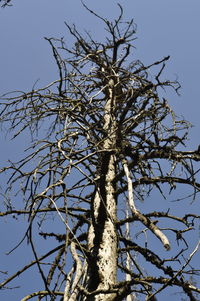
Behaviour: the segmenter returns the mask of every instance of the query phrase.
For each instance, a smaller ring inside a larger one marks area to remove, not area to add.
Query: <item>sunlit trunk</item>
[[[117,294],[108,292],[116,282],[117,266],[117,236],[115,223],[116,221],[116,207],[115,186],[114,181],[116,174],[116,158],[114,153],[114,149],[116,145],[116,124],[113,113],[112,114],[115,103],[112,93],[112,88],[109,89],[110,96],[105,106],[104,123],[104,129],[107,133],[107,137],[104,141],[103,146],[104,151],[102,155],[100,172],[92,205],[93,206],[92,211],[94,213],[88,236],[88,246],[91,253],[90,258],[88,291],[104,290],[85,299],[99,301],[101,300],[108,301],[114,300]]]

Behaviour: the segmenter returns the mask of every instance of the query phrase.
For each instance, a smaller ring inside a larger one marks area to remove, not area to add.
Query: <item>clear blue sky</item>
[[[200,142],[199,136],[200,128],[199,112],[200,106],[199,86],[200,52],[200,0],[170,0],[166,1],[156,0],[117,0],[103,0],[99,1],[85,0],[86,4],[101,15],[109,19],[117,16],[119,11],[117,2],[123,6],[125,19],[134,18],[137,28],[137,39],[135,43],[136,48],[133,59],[139,58],[148,64],[170,54],[171,58],[166,69],[166,77],[173,79],[177,76],[182,86],[181,97],[172,97],[170,102],[178,114],[182,115],[195,126],[191,131],[191,139],[188,143],[189,147],[196,147]],[[79,0],[13,0],[13,7],[0,10],[0,95],[8,91],[17,90],[30,91],[35,83],[39,78],[38,87],[57,79],[57,70],[53,60],[50,46],[42,37],[65,37],[65,40],[71,42],[71,38],[63,22],[75,23],[80,30],[87,29],[97,38],[103,39],[105,35],[102,25],[83,8]],[[9,233],[5,232],[11,219],[7,219],[7,223],[0,221],[1,248],[0,261],[0,270],[6,271],[8,263],[14,264],[12,270],[21,266],[20,260],[22,256],[26,264],[29,256],[23,248],[17,251],[19,258],[19,262],[15,264],[15,253],[10,258],[3,254],[10,249]],[[4,139],[4,133],[1,132],[0,138],[1,148],[0,147],[1,157],[0,167],[5,164],[6,160],[20,158],[20,151],[23,145],[27,145],[29,141],[24,141],[24,137],[19,138],[17,144]],[[29,292],[28,281],[34,282],[33,278],[25,282],[26,289],[13,290],[0,292],[0,300],[20,300],[25,294]],[[18,227],[23,228],[17,221],[13,220],[9,228],[13,235],[12,242],[12,248],[20,237],[20,231]],[[174,296],[170,300],[181,300]],[[20,278],[15,284],[20,284]],[[35,287],[37,290],[37,283],[35,279]]]

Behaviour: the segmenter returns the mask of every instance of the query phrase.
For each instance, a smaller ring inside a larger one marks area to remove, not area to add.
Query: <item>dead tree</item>
[[[169,56],[163,58],[147,66],[134,59],[133,42],[135,38],[135,26],[133,22],[122,22],[123,10],[121,5],[119,17],[112,22],[87,9],[91,13],[102,21],[107,31],[106,43],[98,42],[88,33],[85,37],[74,27],[66,25],[74,40],[74,47],[68,48],[62,39],[46,38],[50,45],[59,71],[59,78],[44,88],[34,88],[29,92],[8,94],[1,97],[1,122],[8,125],[16,137],[30,132],[32,136],[32,143],[29,148],[27,156],[0,171],[10,173],[6,192],[20,188],[17,198],[21,195],[24,201],[24,208],[19,207],[15,199],[9,200],[6,210],[0,213],[1,217],[11,214],[27,215],[28,226],[25,236],[33,249],[34,261],[1,282],[2,288],[32,266],[37,265],[44,285],[36,292],[24,297],[23,301],[39,296],[39,300],[99,300],[155,300],[155,295],[168,288],[174,287],[186,295],[189,300],[197,300],[195,295],[200,293],[200,288],[191,281],[191,276],[198,277],[200,271],[192,266],[193,257],[199,247],[199,242],[193,250],[188,241],[187,232],[196,230],[200,216],[190,210],[189,202],[184,215],[173,214],[171,208],[163,212],[161,204],[151,208],[151,194],[158,190],[161,199],[174,192],[182,185],[190,187],[190,199],[199,193],[200,185],[196,179],[199,170],[197,164],[200,159],[199,147],[195,150],[186,150],[185,145],[190,124],[176,116],[164,94],[169,87],[177,93],[180,86],[177,81],[162,80],[164,69]],[[44,254],[38,254],[35,243],[38,235],[52,241],[52,248]],[[63,224],[63,232],[59,233],[56,226],[61,220]],[[150,210],[141,210],[144,202]],[[39,230],[47,223],[48,231]],[[151,67],[156,76],[149,75]],[[40,226],[37,233],[36,228],[39,219]],[[52,224],[48,223],[52,216]]]

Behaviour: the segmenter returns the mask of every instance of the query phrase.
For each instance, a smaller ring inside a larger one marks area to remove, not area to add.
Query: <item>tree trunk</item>
[[[116,175],[116,158],[114,152],[116,145],[116,121],[113,113],[115,106],[115,98],[113,95],[114,86],[109,88],[109,98],[105,105],[104,124],[103,129],[107,133],[107,137],[104,141],[103,146],[103,153],[101,159],[101,165],[99,177],[96,187],[96,189],[92,203],[93,209],[90,211],[93,212],[92,223],[89,230],[88,241],[88,246],[90,253],[88,291],[102,290],[100,292],[86,298],[86,300],[90,300],[101,301],[99,300],[109,301],[114,300],[116,295],[115,293],[109,293],[108,290],[111,289],[116,282],[117,266],[117,236],[115,223],[116,221],[116,201],[114,180]]]

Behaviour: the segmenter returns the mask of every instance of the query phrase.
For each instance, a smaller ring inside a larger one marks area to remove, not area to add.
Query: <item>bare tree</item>
[[[199,171],[196,164],[200,159],[199,147],[195,150],[184,150],[190,124],[176,116],[164,95],[166,89],[171,88],[177,93],[180,87],[179,82],[162,79],[168,56],[147,66],[132,58],[133,43],[136,29],[133,20],[123,23],[123,10],[121,5],[119,17],[112,22],[100,16],[85,6],[87,10],[101,20],[106,28],[107,34],[105,43],[97,42],[88,32],[85,37],[73,26],[66,25],[74,40],[74,45],[69,49],[62,39],[46,38],[50,45],[59,71],[59,79],[40,89],[33,88],[30,92],[7,94],[1,98],[1,122],[8,123],[15,137],[30,132],[32,136],[32,143],[25,158],[2,169],[0,173],[9,172],[10,176],[6,192],[20,188],[16,198],[23,197],[23,208],[11,199],[4,200],[7,205],[5,211],[0,213],[1,217],[12,214],[25,215],[28,220],[27,230],[21,244],[27,238],[34,255],[33,261],[2,281],[2,288],[33,265],[37,265],[45,288],[24,297],[23,301],[39,296],[39,300],[55,300],[60,297],[63,301],[84,300],[155,300],[155,295],[170,287],[175,287],[191,300],[196,300],[200,290],[191,280],[191,276],[199,277],[199,270],[192,265],[193,258],[199,247],[199,241],[193,249],[189,243],[187,233],[192,230],[198,231],[197,226],[200,216],[193,212],[189,213],[191,206],[187,205],[185,214],[180,216],[170,210],[163,211],[160,204],[155,208],[148,205],[146,210],[141,210],[146,202],[151,204],[151,196],[157,190],[163,199],[181,185],[188,186],[189,199],[195,198],[199,191],[200,185],[196,179]],[[44,238],[44,246],[47,238],[56,244],[44,254],[39,254],[35,243],[38,234]],[[63,232],[58,234],[56,226],[61,219],[63,226]],[[148,74],[152,67],[156,76]],[[47,232],[39,230],[46,226]],[[48,222],[52,216],[52,223]]]

